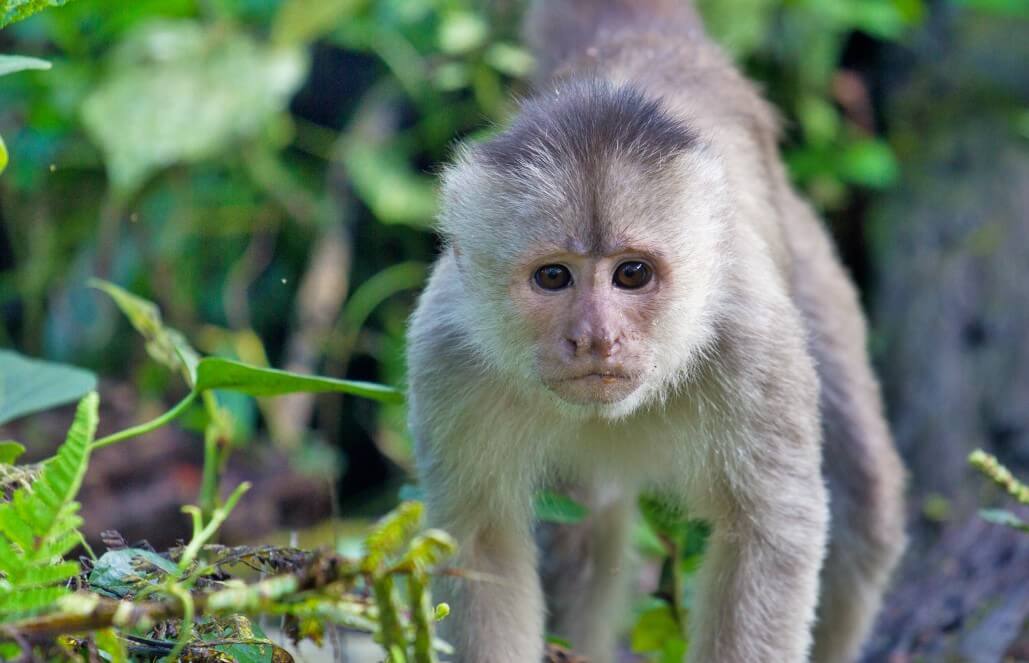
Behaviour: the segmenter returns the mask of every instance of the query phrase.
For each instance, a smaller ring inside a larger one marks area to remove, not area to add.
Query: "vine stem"
[[[141,435],[148,433],[166,424],[179,416],[193,403],[197,396],[197,391],[192,391],[172,408],[160,416],[150,421],[101,438],[93,442],[90,449],[95,450]]]

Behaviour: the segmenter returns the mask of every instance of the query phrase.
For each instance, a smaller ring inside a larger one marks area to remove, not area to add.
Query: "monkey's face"
[[[456,313],[480,360],[519,386],[554,394],[589,416],[622,417],[682,386],[714,335],[718,298],[732,257],[725,250],[733,199],[729,193],[720,159],[686,127],[663,112],[660,105],[629,89],[599,84],[560,89],[524,106],[513,127],[486,143],[462,148],[443,176],[440,228],[454,252],[461,283],[452,292]]]
[[[653,250],[628,248],[600,256],[564,250],[544,251],[516,265],[510,286],[510,296],[533,347],[535,368],[541,382],[563,400],[577,404],[613,404],[624,400],[636,392],[649,376],[654,362],[651,330],[662,309],[662,292],[667,273],[667,263]]]

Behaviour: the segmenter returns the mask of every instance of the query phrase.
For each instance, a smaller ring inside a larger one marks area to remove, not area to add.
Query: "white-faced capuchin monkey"
[[[703,31],[693,8],[683,0],[542,0],[530,9],[526,27],[541,67],[539,85],[505,131],[484,143],[463,146],[443,177],[440,229],[446,245],[411,322],[409,341],[410,421],[432,524],[451,532],[461,544],[456,566],[494,579],[449,578],[436,591],[453,609],[442,628],[460,663],[537,663],[543,655],[545,632],[562,636],[594,663],[612,662],[630,571],[625,558],[637,494],[648,490],[713,525],[689,622],[689,660],[700,663],[847,663],[857,658],[903,546],[903,470],[891,442],[866,350],[866,328],[857,297],[820,222],[787,181],[777,148],[776,116]],[[549,485],[573,485],[592,510],[583,524],[558,532],[540,552],[534,536],[533,491]]]

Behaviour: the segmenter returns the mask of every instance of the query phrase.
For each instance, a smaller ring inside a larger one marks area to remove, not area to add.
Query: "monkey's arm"
[[[544,608],[539,579],[531,516],[531,490],[520,467],[496,461],[503,453],[486,454],[484,448],[496,443],[516,443],[505,439],[503,427],[488,433],[477,426],[465,427],[460,422],[471,412],[457,405],[440,413],[456,425],[443,437],[420,431],[418,441],[422,480],[432,525],[453,534],[460,547],[452,565],[464,575],[441,579],[435,587],[436,599],[448,602],[452,613],[441,625],[441,636],[456,648],[456,662],[534,663],[542,659]]]
[[[506,395],[503,385],[494,384],[474,359],[463,338],[461,313],[454,311],[455,298],[462,295],[447,288],[456,282],[454,264],[445,257],[438,265],[411,323],[409,342],[409,422],[415,440],[420,479],[426,498],[430,523],[450,533],[458,540],[459,552],[452,565],[466,576],[443,578],[435,585],[436,599],[450,603],[451,613],[441,625],[441,636],[456,648],[455,663],[537,663],[543,656],[544,605],[538,577],[535,544],[532,532],[532,466],[529,461],[533,439],[525,439],[530,414],[520,410]]]
[[[754,662],[799,663],[807,661],[818,593],[818,581],[828,534],[828,495],[821,473],[821,443],[818,419],[817,383],[811,359],[801,347],[775,348],[768,344],[757,352],[753,347],[736,356],[745,358],[726,398],[732,400],[721,431],[711,437],[709,484],[700,491],[709,497],[704,509],[714,528],[700,576],[695,615],[691,614],[690,660],[696,663],[749,663]]]

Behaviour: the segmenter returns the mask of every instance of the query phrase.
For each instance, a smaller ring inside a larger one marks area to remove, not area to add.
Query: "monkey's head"
[[[726,197],[720,168],[692,131],[634,89],[596,81],[563,87],[524,103],[509,129],[487,142],[461,149],[456,163],[444,173],[441,230],[455,253],[459,265],[462,321],[481,357],[519,384],[543,387],[574,408],[613,417],[625,415],[680,385],[713,333],[716,294],[725,264]]]

